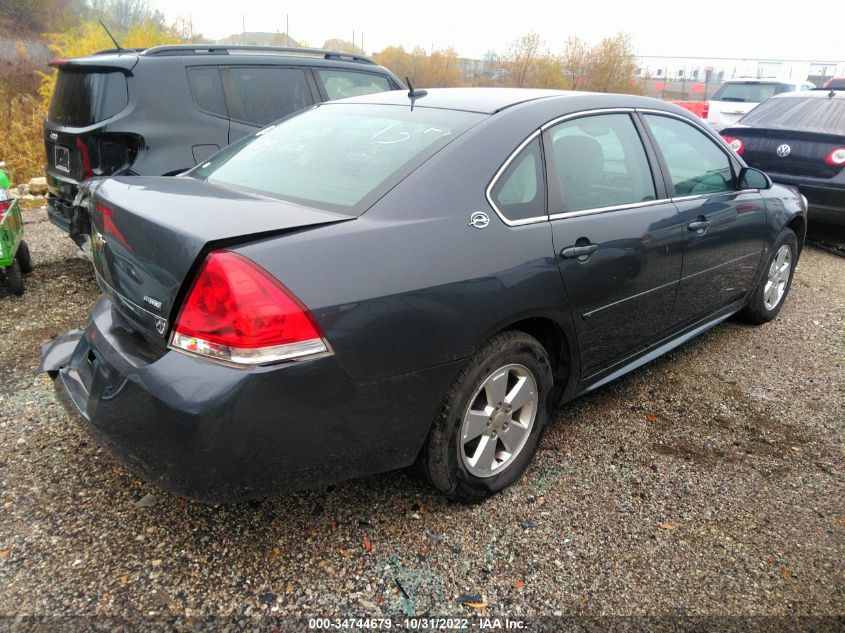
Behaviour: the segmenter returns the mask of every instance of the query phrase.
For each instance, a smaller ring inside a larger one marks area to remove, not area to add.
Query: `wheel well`
[[[806,233],[807,224],[805,218],[801,216],[796,216],[787,224],[787,228],[790,228],[796,235],[798,240],[799,254],[803,246]]]
[[[571,375],[570,359],[571,355],[568,339],[560,326],[551,319],[539,317],[527,319],[513,323],[504,329],[521,331],[537,339],[546,350],[549,355],[554,373],[555,395],[554,403],[558,402],[569,382]]]

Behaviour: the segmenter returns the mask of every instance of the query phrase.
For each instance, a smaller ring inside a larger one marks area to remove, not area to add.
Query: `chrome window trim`
[[[609,108],[587,110],[561,116],[548,122],[540,127],[541,131],[544,131],[557,124],[568,120],[585,116],[591,116],[601,114],[628,113],[634,113],[636,110],[632,107],[615,107]]]
[[[641,113],[662,115],[678,119],[694,127],[695,123],[684,116],[676,113],[657,109],[630,107],[613,107],[581,111],[560,116],[549,121],[533,132],[511,153],[493,177],[485,191],[487,201],[504,224],[510,227],[522,226],[539,222],[598,214],[620,210],[642,208],[671,202],[701,199],[715,195],[738,194],[760,192],[756,189],[750,189],[664,198],[636,203],[554,213],[517,220],[510,220],[501,211],[492,198],[492,190],[505,170],[524,148],[547,129],[565,121],[586,116],[619,113]],[[732,166],[736,165],[733,157],[713,139],[715,144],[728,158]]]
[[[562,219],[572,217],[579,217],[596,214],[621,210],[641,208],[672,202],[671,198],[658,199],[636,203],[593,208],[580,210],[559,212],[548,216],[550,220]]]

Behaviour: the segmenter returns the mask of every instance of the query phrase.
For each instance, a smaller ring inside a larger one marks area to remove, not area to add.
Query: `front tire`
[[[547,352],[537,340],[522,332],[512,331],[499,334],[486,343],[469,361],[448,392],[440,409],[420,458],[422,470],[435,487],[448,498],[465,503],[477,502],[509,486],[519,479],[533,456],[549,416],[553,386],[553,373]]]
[[[23,279],[21,269],[18,260],[14,259],[11,265],[5,269],[7,287],[12,294],[20,296],[24,291]]]
[[[798,242],[795,234],[790,228],[785,228],[779,236],[771,250],[761,277],[749,300],[748,305],[739,313],[741,318],[746,322],[757,325],[771,321],[777,316],[785,301],[791,285],[798,256]]]
[[[33,265],[30,251],[27,242],[21,239],[16,255],[21,271],[25,275],[30,274],[33,270]]]

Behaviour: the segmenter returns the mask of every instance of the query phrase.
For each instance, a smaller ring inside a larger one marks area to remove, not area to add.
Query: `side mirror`
[[[770,189],[773,185],[771,179],[763,172],[757,169],[749,167],[744,167],[740,169],[738,181],[740,189]]]

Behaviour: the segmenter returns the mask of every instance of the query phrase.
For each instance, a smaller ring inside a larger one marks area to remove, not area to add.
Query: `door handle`
[[[595,244],[588,244],[586,245],[575,245],[562,249],[560,253],[561,257],[566,259],[579,258],[588,258],[599,249],[599,245]]]
[[[695,231],[703,235],[712,223],[702,217],[699,219],[690,223],[687,228],[691,231]]]

